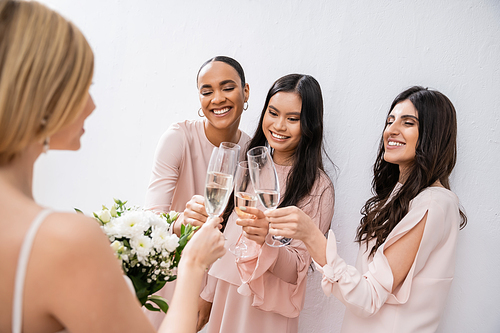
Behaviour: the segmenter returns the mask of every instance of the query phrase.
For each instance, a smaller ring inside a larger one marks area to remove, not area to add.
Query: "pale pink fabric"
[[[234,255],[229,252],[220,260],[213,264],[209,272],[209,281],[201,296],[208,301],[213,301],[212,309],[207,332],[277,332],[298,332],[298,317],[304,303],[307,270],[311,262],[310,256],[302,242],[294,239],[291,245],[279,248],[274,248],[264,244],[255,258],[236,261]],[[325,233],[329,228],[333,216],[334,198],[334,191],[331,180],[322,172],[312,190],[310,195],[300,202],[299,207],[314,220],[315,224]],[[236,242],[241,233],[241,227],[234,224],[237,217],[233,212],[225,230],[226,242],[226,248]],[[276,165],[282,193],[284,193],[286,180],[290,167]],[[258,208],[264,209],[259,203]]]
[[[374,256],[370,258],[365,243],[360,246],[356,268],[348,265],[338,256],[334,233],[330,231],[327,246],[327,263],[324,267],[316,266],[323,273],[322,286],[326,295],[333,294],[347,306],[342,332],[419,332],[424,333],[436,331],[445,305],[447,295],[454,276],[456,244],[460,220],[458,199],[454,193],[441,187],[428,187],[411,201],[408,213],[392,231],[385,242],[379,248]],[[403,236],[420,222],[427,212],[427,218],[423,236],[414,262],[405,280],[398,289],[391,293],[393,280],[392,272],[383,251]],[[373,239],[368,248],[374,245]]]
[[[162,136],[156,149],[150,182],[146,195],[145,208],[163,212],[174,210],[180,212],[184,211],[186,203],[196,194],[204,195],[206,172],[214,145],[208,140],[205,134],[203,120],[187,120],[179,123],[172,124]],[[144,310],[157,330],[164,318],[164,314]],[[166,284],[158,294],[170,301],[175,287],[175,281]],[[244,159],[246,146],[250,138],[247,134],[242,131],[238,144],[241,148],[240,153],[240,160]]]

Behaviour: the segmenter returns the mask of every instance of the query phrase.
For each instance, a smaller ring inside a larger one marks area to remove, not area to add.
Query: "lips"
[[[216,115],[221,116],[219,115],[223,115],[230,111],[232,109],[229,107],[224,107],[226,108],[216,109],[212,109],[212,112]]]
[[[276,139],[279,140],[284,140],[290,138],[287,136],[280,135],[274,132],[270,131],[271,136]]]
[[[398,147],[405,146],[406,144],[402,142],[397,141],[389,140],[387,144],[388,147]]]

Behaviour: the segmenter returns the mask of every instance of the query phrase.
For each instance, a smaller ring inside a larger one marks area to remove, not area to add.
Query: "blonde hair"
[[[8,164],[32,142],[42,142],[63,127],[74,122],[82,111],[87,99],[87,93],[93,76],[94,58],[92,51],[84,36],[77,27],[54,11],[36,2],[8,0],[0,0],[0,165]]]

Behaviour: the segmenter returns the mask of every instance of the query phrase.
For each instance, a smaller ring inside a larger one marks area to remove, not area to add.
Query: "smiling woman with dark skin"
[[[323,234],[298,207],[286,207],[264,212],[270,222],[269,233],[302,240],[316,263],[317,268],[323,273],[322,287],[327,295],[333,294],[347,306],[342,332],[433,332],[437,329],[454,273],[456,242],[459,228],[466,225],[465,215],[460,211],[458,199],[450,190],[448,178],[456,162],[456,112],[448,98],[441,93],[420,87],[412,87],[401,93],[393,102],[387,118],[374,168],[373,191],[375,195],[367,201],[362,210],[363,216],[355,239],[361,244],[356,267],[348,266],[337,254],[335,235],[331,230],[327,240]]]
[[[244,158],[244,148],[249,140],[249,136],[238,128],[242,113],[248,107],[249,85],[245,81],[244,71],[237,61],[229,57],[217,56],[206,61],[201,67],[196,78],[200,107],[197,114],[203,119],[195,120],[188,120],[171,125],[160,139],[155,154],[150,182],[147,190],[145,204],[146,208],[161,212],[167,212],[174,210],[182,213],[174,225],[174,230],[178,235],[182,224],[190,223],[195,226],[200,226],[206,221],[199,216],[207,216],[203,204],[204,200],[201,196],[204,192],[206,172],[213,147],[219,147],[221,142],[230,142],[238,144],[241,148],[240,160]],[[175,286],[175,281],[166,284],[158,294],[170,300]],[[163,319],[161,314],[148,311],[147,315],[152,321],[157,328]]]

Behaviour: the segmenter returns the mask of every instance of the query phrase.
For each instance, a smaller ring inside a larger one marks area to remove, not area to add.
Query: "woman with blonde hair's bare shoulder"
[[[139,303],[123,278],[120,266],[109,246],[109,241],[92,219],[76,214],[55,212],[39,205],[33,200],[32,185],[34,163],[42,152],[49,149],[78,150],[85,120],[96,108],[88,91],[93,76],[94,56],[84,36],[75,26],[55,12],[36,2],[0,0],[0,212],[0,250],[2,254],[2,269],[0,273],[0,332],[54,332],[66,329],[72,332],[154,332],[153,328],[141,310]],[[214,260],[224,254],[224,239],[217,226],[220,221],[214,218],[203,226],[184,250],[179,267],[177,288],[168,315],[159,331],[194,332],[196,325],[198,290],[191,285],[201,282],[204,271]]]

